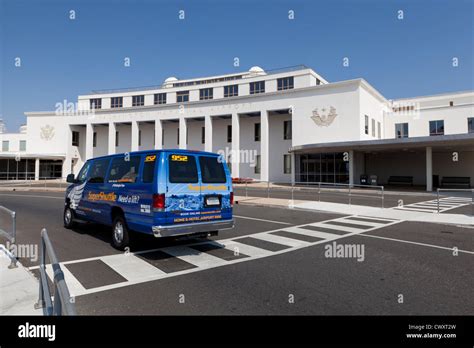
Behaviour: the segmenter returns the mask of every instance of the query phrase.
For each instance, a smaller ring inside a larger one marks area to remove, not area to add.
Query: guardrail
[[[292,202],[293,201],[296,193],[301,193],[308,189],[314,196],[315,200],[321,201],[321,196],[325,194],[334,195],[340,195],[347,196],[348,204],[351,205],[353,198],[368,198],[380,200],[381,207],[384,208],[385,200],[385,195],[384,186],[372,185],[345,184],[341,183],[309,182],[280,183],[254,180],[252,181],[244,181],[245,196],[248,197],[248,192],[254,190],[262,190],[266,191],[267,198],[271,198],[271,194],[274,192],[290,192]],[[370,191],[373,194],[365,194]]]
[[[12,255],[11,262],[9,266],[8,267],[9,269],[16,268],[17,266],[16,252],[16,248],[14,247],[16,243],[16,212],[13,211],[3,206],[0,206],[0,211],[1,211],[10,215],[11,219],[11,228],[10,232],[4,229],[0,228],[0,234],[9,240],[11,244],[10,245],[9,251]]]
[[[59,264],[52,245],[45,228],[43,228],[41,232],[41,253],[39,271],[40,269],[39,294],[38,302],[34,305],[35,309],[44,308],[45,315],[76,315],[75,305],[71,301],[71,297],[66,283],[64,279],[64,274]],[[54,300],[53,301],[48,283],[48,277],[46,271],[46,266],[45,261],[48,254],[53,273],[53,275]]]
[[[438,188],[437,191],[437,213],[440,213],[440,192],[457,192],[455,193],[461,192],[459,193],[469,192],[471,197],[471,215],[473,215],[474,217],[474,189],[446,189]]]

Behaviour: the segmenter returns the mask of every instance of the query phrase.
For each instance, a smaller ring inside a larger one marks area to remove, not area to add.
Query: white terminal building
[[[394,100],[388,100],[364,79],[330,82],[308,67],[295,67],[267,71],[255,66],[246,72],[192,79],[167,78],[161,86],[97,91],[79,96],[76,106],[61,103],[52,111],[26,112],[27,122],[19,133],[0,133],[0,179],[36,179],[65,176],[70,173],[77,173],[88,158],[111,154],[141,150],[174,148],[220,152],[228,158],[233,178],[250,178],[274,182],[319,182],[360,184],[361,175],[375,176],[380,185],[398,181],[430,190],[439,185],[452,181],[470,185],[474,182],[474,90]]]

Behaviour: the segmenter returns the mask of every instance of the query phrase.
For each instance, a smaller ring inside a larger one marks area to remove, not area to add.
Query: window
[[[292,121],[290,120],[286,120],[288,121],[284,121],[284,138],[285,140],[289,140],[292,139]]]
[[[85,163],[81,169],[77,177],[77,180],[82,183],[86,180],[87,180],[87,177],[88,171],[91,165],[91,161],[89,161]]]
[[[138,174],[140,161],[140,156],[130,156],[132,157],[124,156],[113,158],[110,170],[108,176],[108,183],[133,183],[137,181]]]
[[[260,82],[256,82],[250,83],[250,94],[254,94],[263,93],[265,92],[265,81],[258,81]]]
[[[94,132],[93,135],[93,147],[96,147],[97,145],[97,132]]]
[[[204,144],[205,142],[205,127],[202,127],[201,130],[201,143]]]
[[[284,154],[284,159],[283,157],[284,163],[284,174],[291,174],[291,155],[289,154]]]
[[[132,96],[132,106],[136,107],[137,106],[144,106],[144,95],[138,95],[136,96]]]
[[[159,94],[154,94],[154,103],[155,105],[162,104],[166,104],[166,93],[157,93]]]
[[[378,134],[378,138],[381,139],[381,123],[379,122],[377,122],[377,128]]]
[[[73,131],[72,134],[72,146],[79,146],[79,137],[80,133],[76,131]]]
[[[254,139],[256,142],[260,141],[261,137],[261,124],[259,123],[255,123],[254,126]]]
[[[142,179],[143,183],[151,183],[154,181],[155,169],[156,160],[157,156],[153,154],[154,155],[147,155],[144,157],[144,161]]]
[[[375,137],[375,121],[373,118],[371,121],[372,135],[372,137]]]
[[[224,97],[231,97],[238,96],[238,85],[232,85],[228,86],[224,86]]]
[[[179,146],[180,138],[180,130],[178,126],[177,131],[177,143]]]
[[[142,132],[143,131],[139,130],[138,135],[138,145],[141,146],[142,140]]]
[[[454,105],[453,101],[450,101],[449,105],[450,103],[450,107],[454,106]]]
[[[408,138],[409,134],[408,129],[408,123],[398,123],[400,124],[395,124],[395,137],[398,138]]]
[[[115,138],[115,146],[118,147],[119,145],[119,133],[120,132],[116,131]]]
[[[260,155],[256,155],[256,161],[254,169],[254,173],[256,174],[260,174],[261,158],[261,156]]]
[[[177,92],[177,101],[178,103],[187,102],[189,101],[189,91],[180,91],[182,92]]]
[[[294,78],[292,77],[284,77],[286,78],[281,78],[277,79],[277,88],[280,92],[280,90],[284,90],[293,89],[294,87]]]
[[[123,107],[123,97],[112,97],[111,100],[111,108],[119,108]]]
[[[431,121],[429,122],[430,136],[443,135],[444,135],[444,121],[442,120],[434,120],[436,121]]]
[[[19,145],[19,150],[22,151],[26,151],[26,140],[20,140]]]
[[[227,128],[227,142],[230,142],[228,143],[232,142],[232,125],[228,125]]]
[[[472,118],[468,118],[468,133],[474,133],[474,117],[470,117]]]
[[[9,151],[9,141],[2,141],[2,151]]]
[[[317,77],[316,79],[316,85],[320,85],[321,83],[321,82]]]
[[[174,155],[170,154],[168,158],[169,160],[169,183],[198,183],[198,178],[196,162],[194,156],[190,156]]]
[[[226,176],[224,168],[222,162],[218,160],[218,157],[214,157],[200,156],[199,161],[201,170],[202,182],[205,183],[226,183]]]
[[[104,183],[107,170],[110,162],[109,158],[105,159],[94,160],[89,171],[88,177],[89,179],[89,183]]]
[[[365,123],[364,130],[365,134],[367,134],[368,136],[369,132],[369,118],[366,114],[365,117]]]
[[[211,88],[206,88],[204,89],[200,89],[200,100],[208,100],[213,99],[213,89]]]
[[[90,99],[90,107],[91,111],[93,109],[101,109],[101,98],[93,98],[95,99]]]

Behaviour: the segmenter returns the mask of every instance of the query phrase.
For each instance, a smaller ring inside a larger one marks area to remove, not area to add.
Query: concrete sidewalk
[[[38,299],[39,285],[38,281],[27,269],[17,262],[17,268],[9,269],[10,259],[8,252],[3,245],[0,245],[0,315],[43,315],[43,309],[34,309],[34,305]]]
[[[392,208],[384,208],[356,205],[352,205],[337,203],[296,200],[292,202],[286,199],[236,196],[234,200],[240,204],[277,206],[291,208],[337,213],[348,215],[361,215],[369,217],[376,217],[412,221],[426,222],[446,224],[465,225],[474,225],[474,217],[466,215],[443,213],[444,214],[399,210]]]

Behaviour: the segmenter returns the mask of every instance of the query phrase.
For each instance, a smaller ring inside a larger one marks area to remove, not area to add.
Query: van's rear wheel
[[[70,229],[75,226],[74,216],[74,212],[70,207],[68,203],[65,207],[63,215],[63,223],[65,228]]]
[[[112,243],[114,247],[120,250],[124,250],[125,248],[129,246],[129,232],[124,216],[119,215],[114,218],[112,229]]]

